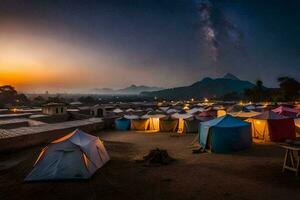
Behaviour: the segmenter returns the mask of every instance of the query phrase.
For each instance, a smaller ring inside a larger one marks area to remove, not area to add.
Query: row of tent
[[[251,147],[252,139],[253,138],[259,139],[264,141],[283,142],[288,139],[294,140],[296,138],[295,121],[291,118],[285,117],[278,114],[272,111],[267,111],[261,114],[250,118],[245,121],[241,120],[230,115],[226,115],[206,122],[201,122],[199,125],[199,132],[196,140],[203,149],[208,149],[213,152],[222,153],[226,153],[246,149]]]
[[[206,112],[202,112],[202,113],[195,115],[188,113],[175,113],[171,115],[157,114],[150,113],[142,116],[132,115],[126,115],[123,117],[115,120],[115,126],[117,130],[125,130],[148,131],[174,132],[183,133],[193,133],[198,132],[199,128],[198,126],[200,122],[204,122],[215,118],[209,114],[208,116]],[[247,120],[250,122],[255,121],[252,119],[262,118],[272,120],[276,116],[283,121],[288,121],[292,123],[293,114],[292,116],[290,111],[289,113],[284,107],[279,107],[279,108],[269,111],[262,113],[254,111],[243,111],[228,113],[231,115],[239,119],[243,120]],[[264,129],[265,132],[268,129],[263,125],[266,124],[262,121],[255,120],[257,122],[253,124],[253,129]],[[218,117],[228,114],[224,111],[225,112],[217,112]]]
[[[208,149],[212,152],[221,153],[228,153],[233,151],[237,151],[250,148],[252,143],[252,137],[266,141],[282,142],[288,139],[295,140],[295,124],[300,124],[299,120],[294,121],[292,118],[286,117],[272,111],[267,111],[263,113],[252,117],[244,121],[228,114],[205,122],[198,122],[199,130],[196,142],[204,149]],[[32,170],[25,179],[25,181],[57,180],[76,179],[88,179],[101,167],[110,160],[110,158],[101,140],[97,137],[90,135],[79,130],[76,130],[71,133],[59,139],[52,142],[42,150],[37,159]],[[166,116],[152,115],[144,116],[143,119],[136,117],[123,118],[116,122],[121,122],[125,119],[133,123],[133,128],[138,129],[149,127],[156,129],[166,126],[165,129],[174,131],[174,128],[181,129],[179,119],[187,119],[192,118],[188,115],[178,114],[170,118],[163,118]],[[139,120],[145,120],[141,124]],[[183,126],[187,126],[185,122]],[[170,120],[170,123],[165,121]]]
[[[115,128],[118,130],[122,130],[149,131],[155,132],[159,131],[164,132],[191,133],[198,133],[198,128],[199,122],[209,120],[214,117],[208,116],[194,116],[187,113],[183,114],[175,113],[174,115],[168,116],[160,114],[147,114],[140,117],[135,115],[126,115],[123,117],[115,120]]]

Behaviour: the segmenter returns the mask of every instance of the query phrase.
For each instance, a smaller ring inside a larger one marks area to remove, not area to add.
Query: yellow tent
[[[160,122],[159,118],[151,118],[153,117],[149,118],[149,130],[154,131],[159,131],[160,129],[159,122]]]
[[[146,131],[148,129],[150,121],[149,119],[132,119],[131,122],[131,130],[144,131]]]
[[[254,138],[261,139],[265,141],[283,142],[287,139],[295,139],[295,124],[293,119],[285,117],[271,111],[266,111],[266,112],[248,119],[245,121],[251,122],[252,126],[252,135]]]
[[[142,115],[142,119],[148,119],[149,121],[149,125],[147,130],[151,131],[152,132],[158,132],[160,129],[160,118],[164,118],[166,116],[162,114],[153,114],[149,113],[151,114],[147,114],[143,116]]]
[[[270,137],[268,125],[268,121],[264,119],[260,119],[248,118],[250,119],[244,120],[251,123],[252,125],[252,137],[257,139],[261,139],[266,141],[270,141]]]
[[[299,137],[300,135],[300,118],[296,118],[298,119],[294,119],[296,131],[297,137]]]
[[[220,117],[226,115],[226,111],[221,109],[219,110],[217,110],[217,117]]]

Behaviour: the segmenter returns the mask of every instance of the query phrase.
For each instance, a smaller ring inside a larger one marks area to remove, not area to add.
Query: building
[[[45,105],[42,108],[42,113],[48,115],[63,115],[67,114],[67,106],[63,103],[49,103]]]

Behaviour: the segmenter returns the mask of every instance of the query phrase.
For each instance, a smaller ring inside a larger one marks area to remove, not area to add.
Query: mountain
[[[147,86],[141,85],[142,86],[137,86],[133,84],[133,85],[130,86],[122,89],[117,90],[117,93],[122,94],[140,94],[142,92],[148,92],[161,90],[164,88],[154,87]]]
[[[228,73],[224,75],[223,78],[226,79],[237,80],[241,80],[234,75],[230,73]]]
[[[214,79],[208,77],[189,86],[173,88],[152,92],[142,92],[141,95],[149,97],[153,97],[169,99],[183,99],[198,98],[209,97],[207,98],[216,97],[221,97],[227,94],[235,92],[240,94],[244,92],[245,89],[252,88],[256,85],[248,81],[244,81],[239,79],[235,76],[231,74],[227,74],[223,77]]]
[[[96,88],[92,90],[93,93],[100,94],[110,94],[114,93],[114,90],[110,88],[102,88],[98,89],[100,88]]]
[[[142,92],[148,92],[161,90],[164,88],[156,87],[152,87],[143,85],[137,86],[133,84],[134,85],[128,86],[128,87],[116,90],[108,88],[100,88],[93,89],[93,93],[99,94],[110,95],[137,95],[141,93]]]

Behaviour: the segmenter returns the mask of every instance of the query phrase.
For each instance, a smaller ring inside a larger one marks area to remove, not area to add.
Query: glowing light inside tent
[[[217,113],[217,117],[220,117],[226,115],[226,111],[224,110],[218,110]]]

